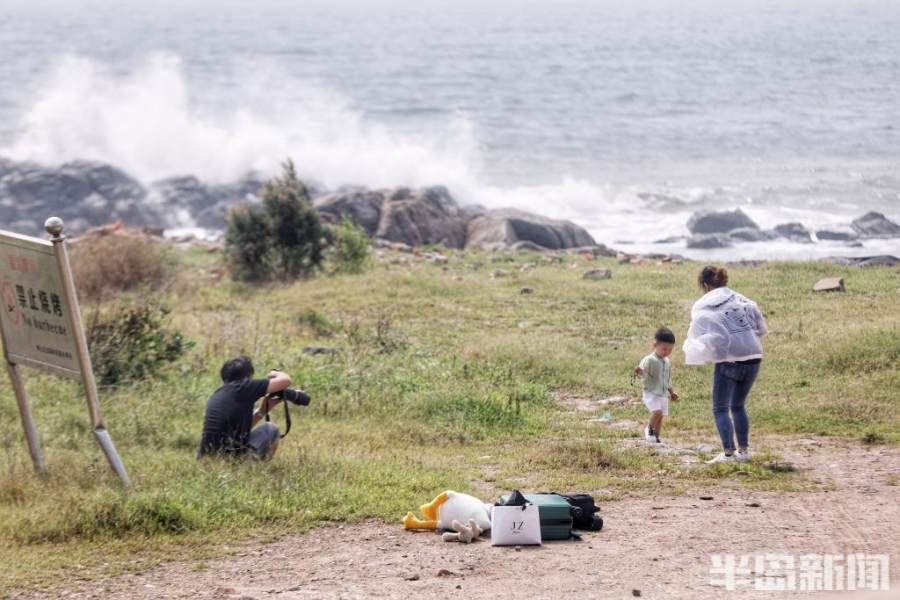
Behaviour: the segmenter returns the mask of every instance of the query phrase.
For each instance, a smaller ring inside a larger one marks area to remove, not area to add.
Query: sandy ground
[[[900,469],[900,450],[832,439],[801,439],[783,442],[778,450],[810,478],[824,483],[822,492],[750,492],[727,480],[707,489],[696,489],[683,496],[624,500],[603,505],[604,531],[584,535],[583,541],[556,542],[529,548],[491,547],[486,540],[469,545],[442,542],[433,532],[405,532],[398,524],[375,522],[319,529],[306,535],[288,536],[276,542],[235,548],[235,554],[198,565],[197,561],[166,563],[149,571],[29,596],[36,598],[136,598],[269,599],[444,598],[456,593],[475,598],[557,598],[565,594],[575,598],[663,598],[668,599],[809,597],[808,593],[759,591],[749,584],[730,592],[710,584],[711,554],[845,554],[849,553],[890,554],[894,568],[892,592],[848,596],[854,598],[900,598],[900,488],[896,479]],[[822,598],[845,598],[845,593],[819,593]]]

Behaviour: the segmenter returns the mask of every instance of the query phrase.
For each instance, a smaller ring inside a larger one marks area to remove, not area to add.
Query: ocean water
[[[846,248],[840,243],[805,245],[782,242],[743,244],[729,250],[689,252],[675,244],[652,244],[654,240],[686,233],[685,223],[695,209],[741,207],[763,227],[796,220],[810,227],[842,227],[869,209],[900,220],[900,2],[893,0],[571,0],[482,0],[258,1],[217,0],[1,0],[0,9],[0,155],[49,163],[88,158],[111,162],[145,181],[189,173],[211,181],[232,181],[250,170],[274,174],[283,158],[292,157],[303,176],[325,187],[444,184],[464,203],[517,207],[581,223],[601,242],[633,251],[673,251],[711,258],[811,258],[833,254],[900,253],[900,240],[867,241],[864,248]]]

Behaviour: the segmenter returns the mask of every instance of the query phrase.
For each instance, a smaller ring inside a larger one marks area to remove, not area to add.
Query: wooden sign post
[[[127,488],[132,484],[102,419],[97,391],[66,246],[62,220],[52,216],[45,223],[45,229],[51,236],[50,241],[0,230],[0,296],[2,300],[0,324],[5,356],[30,454],[36,470],[44,472],[45,466],[37,431],[24,386],[20,365],[36,368],[80,380],[84,387],[93,433],[113,469]]]

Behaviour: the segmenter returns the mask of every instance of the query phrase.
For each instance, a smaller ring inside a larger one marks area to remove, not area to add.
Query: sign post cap
[[[53,216],[47,219],[44,224],[45,231],[49,234],[55,237],[59,237],[63,231],[64,225],[63,221],[58,217]]]

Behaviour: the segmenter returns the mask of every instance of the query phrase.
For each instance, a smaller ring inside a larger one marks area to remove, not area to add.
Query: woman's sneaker
[[[710,460],[706,461],[706,464],[715,464],[720,463],[733,462],[736,460],[734,455],[728,455],[723,452],[717,455],[717,456]]]
[[[644,433],[645,440],[652,442],[656,442],[657,440],[655,433],[649,426],[645,426]]]
[[[739,450],[736,454],[736,460],[739,462],[749,462],[751,459],[751,455],[749,449]]]

